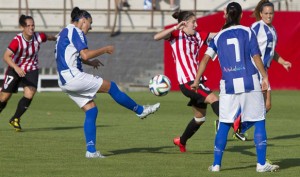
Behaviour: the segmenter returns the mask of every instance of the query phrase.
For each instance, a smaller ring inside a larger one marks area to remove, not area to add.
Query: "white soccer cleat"
[[[219,172],[220,170],[220,165],[213,165],[215,166],[212,165],[208,167],[208,171],[215,172]]]
[[[88,151],[86,151],[86,156],[85,154],[86,158],[105,158],[105,156],[104,156],[99,152],[101,151],[97,151],[93,153],[92,153]]]
[[[265,165],[259,165],[261,164],[257,163],[256,171],[259,172],[274,172],[278,170],[279,168],[279,166],[277,165],[273,165],[267,162],[266,161]]]
[[[144,105],[143,107],[144,109],[142,113],[141,114],[137,114],[137,115],[140,119],[144,119],[145,118],[150,114],[152,114],[158,110],[160,106],[160,103],[157,103],[153,105]]]

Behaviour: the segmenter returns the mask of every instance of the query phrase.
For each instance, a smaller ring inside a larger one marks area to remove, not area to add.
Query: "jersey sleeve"
[[[179,36],[179,30],[174,30],[176,31],[171,32],[170,38],[166,40],[171,41]]]
[[[47,41],[47,37],[45,33],[41,32],[40,34],[39,32],[39,35],[41,39],[42,42],[46,42]]]
[[[205,53],[205,54],[209,55],[212,59],[213,60],[217,59],[216,58],[217,51],[217,47],[215,43],[215,39],[212,39],[210,42],[208,47]]]
[[[85,42],[85,38],[83,33],[79,34],[77,30],[76,29],[72,29],[74,30],[72,36],[72,42],[74,45],[74,46],[78,52],[79,52],[84,49],[87,49],[88,47],[86,43]]]
[[[250,53],[252,57],[255,55],[260,55],[261,57],[261,54],[258,43],[256,36],[252,30],[249,31],[251,31],[250,44]]]
[[[10,50],[15,54],[18,50],[19,46],[19,42],[17,38],[15,37],[11,42],[8,47],[9,51]]]
[[[204,41],[204,44],[208,45],[208,41],[209,43],[208,38],[210,33],[202,31],[198,31],[202,40]]]

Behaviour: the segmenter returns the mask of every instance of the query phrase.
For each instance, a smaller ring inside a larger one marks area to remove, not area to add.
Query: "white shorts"
[[[219,120],[220,122],[231,123],[233,123],[236,117],[237,111],[238,113],[239,108],[241,108],[241,120],[242,122],[247,121],[252,121],[250,122],[264,120],[265,118],[265,113],[266,113],[264,100],[262,92],[254,91],[252,92],[243,93],[235,94],[220,94],[220,101],[219,99],[220,106],[219,111],[220,109]]]
[[[62,85],[60,82],[59,85],[63,92],[67,93],[72,100],[81,108],[96,97],[96,94],[103,82],[103,80],[101,77],[82,72],[80,72],[75,75],[72,79],[68,80],[66,84]]]

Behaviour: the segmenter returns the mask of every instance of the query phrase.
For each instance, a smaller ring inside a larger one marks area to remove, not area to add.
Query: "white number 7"
[[[239,44],[237,38],[230,38],[232,39],[227,39],[227,44],[229,45],[233,44],[235,49],[236,62],[240,62],[241,61],[240,56]]]

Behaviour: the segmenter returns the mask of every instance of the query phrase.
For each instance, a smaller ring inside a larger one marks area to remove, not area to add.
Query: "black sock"
[[[186,128],[184,132],[180,138],[180,143],[184,145],[186,144],[187,140],[193,136],[196,131],[200,128],[201,124],[197,123],[194,118],[189,122],[189,123]]]
[[[211,106],[215,114],[219,117],[219,101],[216,101],[212,103]]]
[[[13,117],[12,118],[12,119],[17,118],[19,118],[20,120],[20,118],[28,108],[30,106],[32,99],[29,99],[25,97],[22,97],[19,102],[15,113]]]
[[[7,102],[1,102],[0,100],[0,114],[4,108],[5,110],[5,108],[7,104]]]

